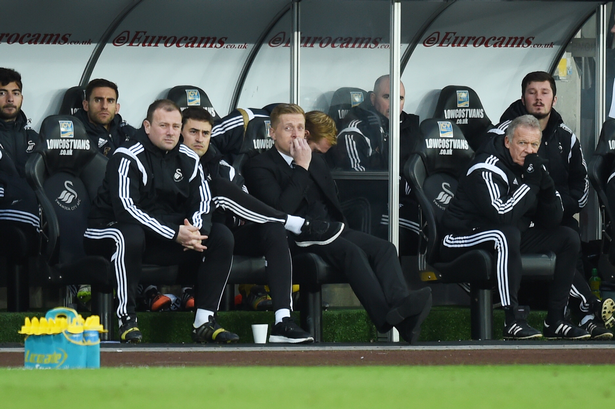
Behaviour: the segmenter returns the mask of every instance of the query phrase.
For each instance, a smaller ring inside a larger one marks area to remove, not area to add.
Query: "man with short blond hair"
[[[345,218],[330,171],[320,153],[313,152],[306,139],[304,110],[293,104],[278,104],[272,112],[270,133],[275,146],[263,153],[252,158],[246,163],[244,175],[249,189],[258,198],[277,209],[290,214],[335,222],[344,222]],[[417,341],[421,323],[429,312],[432,303],[431,290],[427,287],[417,291],[409,291],[400,266],[395,247],[389,242],[346,227],[333,242],[306,248],[290,243],[292,253],[312,252],[320,256],[335,268],[342,271],[379,332],[386,332],[395,326],[407,342],[413,343]]]

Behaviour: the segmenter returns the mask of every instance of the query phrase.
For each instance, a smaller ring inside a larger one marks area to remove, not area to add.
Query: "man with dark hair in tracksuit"
[[[555,188],[553,180],[544,166],[544,160],[537,155],[541,140],[541,132],[538,120],[529,114],[514,119],[504,135],[495,136],[480,149],[465,175],[461,179],[456,193],[443,215],[442,223],[445,234],[441,248],[442,260],[454,260],[469,248],[481,248],[495,253],[497,286],[505,315],[504,339],[529,339],[541,337],[571,339],[586,339],[591,336],[587,331],[571,324],[564,317],[580,244],[580,237],[573,229],[560,225],[563,209],[561,197]],[[542,334],[527,323],[528,307],[518,305],[517,295],[522,275],[521,253],[539,253],[551,250],[556,253],[556,265],[553,280],[549,285],[548,311]]]
[[[562,199],[564,209],[561,224],[569,227],[580,233],[578,222],[574,217],[587,203],[589,192],[589,183],[586,165],[580,143],[575,134],[565,125],[561,116],[554,108],[557,101],[555,79],[545,71],[535,71],[527,74],[522,81],[522,97],[510,105],[503,114],[498,125],[488,132],[489,136],[504,134],[511,121],[518,116],[529,114],[538,119],[543,136],[538,154],[547,161],[546,166]],[[579,256],[570,293],[579,303],[579,309],[581,314],[580,325],[591,333],[593,339],[611,339],[614,335],[604,327],[611,327],[615,321],[613,314],[615,303],[611,298],[600,300],[593,294],[583,273],[583,265]]]
[[[275,322],[270,335],[269,342],[278,343],[300,343],[313,342],[313,337],[297,325],[290,316],[292,309],[292,262],[284,225],[280,223],[246,223],[245,208],[263,215],[286,219],[285,214],[268,206],[248,194],[241,175],[223,159],[218,150],[210,144],[213,119],[207,111],[199,107],[189,107],[182,112],[183,122],[182,134],[184,143],[199,155],[206,177],[210,182],[216,205],[222,211],[214,213],[213,220],[225,223],[232,230],[235,241],[234,254],[259,257],[265,256],[268,282],[271,292],[275,317]],[[231,210],[231,214],[225,210]]]
[[[29,121],[21,108],[23,100],[21,75],[15,70],[7,68],[0,68],[0,214],[0,229],[3,233],[0,240],[5,249],[10,248],[11,242],[16,239],[10,232],[15,229],[24,236],[28,245],[28,254],[36,254],[40,225],[38,202],[34,192],[27,182],[25,174],[25,164],[39,142],[39,135],[29,127]],[[12,253],[7,255],[12,258]]]
[[[119,114],[120,106],[118,101],[119,97],[119,92],[116,84],[108,80],[99,78],[90,81],[86,87],[82,108],[76,111],[74,116],[82,121],[91,140],[103,155],[110,157],[117,148],[136,133],[136,129],[126,123]]]

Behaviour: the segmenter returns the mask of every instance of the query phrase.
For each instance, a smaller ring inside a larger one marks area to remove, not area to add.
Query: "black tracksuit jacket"
[[[589,182],[587,174],[587,168],[579,141],[574,133],[564,124],[561,115],[553,108],[548,123],[542,134],[542,139],[538,154],[549,161],[547,167],[557,190],[561,195],[564,206],[564,219],[570,218],[581,210],[587,204],[589,193]],[[504,134],[511,121],[517,117],[528,113],[521,100],[513,102],[503,114],[498,125],[493,129],[489,131],[489,135],[498,134]]]
[[[185,218],[207,236],[211,227],[211,193],[199,162],[198,155],[180,141],[171,151],[164,151],[156,147],[141,127],[134,137],[123,146],[117,149],[109,161],[103,183],[92,205],[89,220],[90,227],[100,227],[116,221],[140,224],[147,230],[165,239],[174,240]]]
[[[546,228],[554,228],[560,223],[563,211],[561,198],[557,192],[551,196],[545,196],[545,192],[541,192],[539,186],[524,181],[522,167],[514,162],[504,144],[504,135],[497,135],[487,142],[480,148],[465,175],[461,177],[457,191],[443,215],[441,221],[445,234],[467,235],[476,229],[491,228],[503,225],[516,226],[523,232],[533,225]]]

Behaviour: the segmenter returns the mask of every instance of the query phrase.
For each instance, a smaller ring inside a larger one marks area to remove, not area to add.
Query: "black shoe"
[[[209,342],[226,343],[233,343],[239,341],[239,336],[236,334],[226,330],[217,323],[214,317],[211,317],[210,321],[196,328],[192,327],[192,338],[194,342],[201,343]]]
[[[307,332],[297,325],[291,317],[284,317],[282,321],[274,325],[269,338],[269,343],[310,343],[314,342],[314,338]]]
[[[404,320],[397,324],[394,324],[400,335],[405,341],[411,344],[416,344],[417,341],[420,334],[421,325],[429,313],[432,305],[432,296],[430,287],[426,287],[429,291],[426,298],[423,289],[421,290],[419,295],[414,302],[415,308],[412,309],[412,312],[419,311],[414,314],[407,316]]]
[[[615,319],[614,315],[615,309],[615,302],[610,298],[606,298],[596,302],[593,307],[594,315],[604,323],[605,328],[611,328],[615,323]]]
[[[344,228],[344,223],[336,222],[330,222],[319,220],[306,220],[302,228],[301,234],[295,236],[295,241],[298,247],[306,247],[314,245],[326,245],[331,243],[340,235]]]
[[[503,339],[518,340],[524,340],[542,338],[542,333],[529,325],[527,322],[527,318],[529,315],[529,308],[525,306],[520,306],[516,307],[504,307],[506,317],[503,334]]]
[[[191,288],[185,288],[182,292],[182,294],[180,302],[180,310],[185,311],[193,311],[195,308],[194,290]]]
[[[243,303],[246,309],[256,311],[272,311],[273,307],[271,298],[263,286],[255,285],[250,288],[250,292],[247,296],[243,298]]]
[[[585,340],[591,338],[590,333],[584,329],[578,327],[573,325],[569,322],[562,320],[560,320],[554,323],[549,324],[545,321],[543,325],[543,334],[545,338],[550,339],[580,340]]]
[[[120,326],[119,330],[120,336],[120,341],[124,343],[138,343],[142,341],[142,335],[137,325],[137,319],[136,315],[128,315],[120,318]]]
[[[161,293],[156,286],[150,285],[146,290],[144,294],[145,301],[147,305],[147,310],[154,312],[169,310],[172,303],[171,298]]]
[[[589,320],[584,324],[580,325],[580,327],[590,333],[592,340],[609,340],[613,338],[613,333],[606,329],[598,319],[594,318]]]

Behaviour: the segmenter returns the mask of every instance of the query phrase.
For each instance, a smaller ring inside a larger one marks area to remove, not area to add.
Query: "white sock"
[[[288,309],[283,308],[276,311],[275,312],[275,324],[282,322],[283,318],[288,317],[290,317],[290,310]]]
[[[210,319],[214,314],[214,312],[208,310],[202,309],[197,309],[194,322],[193,325],[194,328],[197,328],[206,323],[210,321]]]
[[[587,321],[594,319],[596,317],[592,314],[588,314],[590,315],[585,315],[582,319],[580,323],[580,325],[584,325]]]
[[[305,223],[305,219],[301,217],[291,215],[287,215],[287,220],[285,224],[285,229],[292,232],[292,233],[299,234],[301,233],[301,229],[304,223]]]

